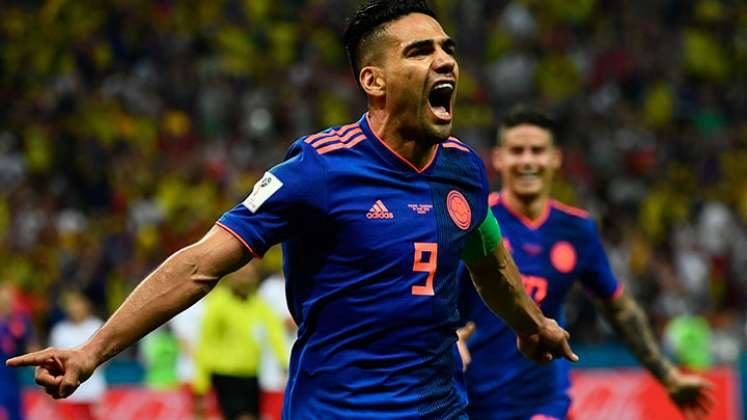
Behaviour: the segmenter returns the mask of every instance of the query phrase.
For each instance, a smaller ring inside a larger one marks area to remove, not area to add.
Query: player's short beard
[[[448,126],[437,126],[435,127],[431,124],[425,123],[425,129],[426,137],[434,144],[439,144],[445,141],[450,137],[451,133],[451,124],[448,124]]]

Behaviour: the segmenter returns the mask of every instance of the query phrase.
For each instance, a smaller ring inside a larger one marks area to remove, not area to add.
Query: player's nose
[[[457,67],[457,62],[454,56],[448,53],[441,48],[439,48],[436,53],[436,57],[433,62],[433,68],[437,73],[442,74],[450,74],[454,75],[455,71]]]

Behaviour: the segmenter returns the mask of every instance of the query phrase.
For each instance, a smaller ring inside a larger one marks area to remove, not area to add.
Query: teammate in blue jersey
[[[0,360],[5,360],[18,355],[36,346],[29,317],[14,308],[15,290],[8,282],[0,282]],[[19,420],[23,419],[21,383],[18,371],[2,365],[0,369],[0,420]]]
[[[504,119],[493,157],[493,166],[501,175],[503,187],[500,193],[491,194],[489,202],[493,212],[501,225],[505,247],[513,254],[527,292],[540,306],[546,316],[562,320],[564,300],[576,280],[599,301],[606,317],[637,358],[666,388],[671,398],[688,418],[701,418],[706,415],[712,403],[707,393],[708,382],[696,376],[683,374],[661,355],[643,312],[613,275],[595,225],[584,211],[561,204],[550,198],[550,188],[554,173],[561,165],[561,153],[555,145],[554,124],[550,118],[536,111],[519,108]],[[469,403],[468,412],[471,418],[483,420],[498,419],[565,419],[570,407],[568,365],[565,361],[540,366],[524,358],[515,348],[516,335],[484,306],[471,284],[468,273],[462,272],[460,283],[459,309],[464,321],[469,321],[474,331],[466,341],[471,363],[465,374]]]
[[[207,293],[223,275],[260,256],[272,245],[282,241],[289,308],[299,327],[291,358],[283,417],[287,419],[361,419],[464,418],[464,404],[457,392],[453,375],[455,331],[458,324],[456,269],[463,259],[488,305],[518,333],[521,352],[542,363],[561,357],[577,360],[567,343],[568,335],[555,321],[545,318],[523,289],[518,271],[500,240],[500,231],[487,203],[488,188],[484,165],[471,149],[450,136],[455,94],[459,73],[454,44],[423,1],[379,0],[367,3],[351,19],[344,39],[358,83],[368,98],[368,112],[356,122],[301,138],[291,146],[284,162],[268,170],[244,201],[225,214],[201,241],[176,253],[144,280],[100,331],[78,350],[51,349],[12,360],[11,365],[40,365],[35,378],[55,397],[65,397],[101,363]]]

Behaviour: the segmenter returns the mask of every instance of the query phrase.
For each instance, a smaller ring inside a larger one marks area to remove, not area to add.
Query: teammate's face
[[[407,130],[412,130],[415,135],[423,136],[435,142],[446,140],[451,133],[454,101],[459,73],[459,67],[454,55],[455,49],[454,43],[435,19],[421,13],[413,13],[397,20],[388,25],[386,29],[383,66],[383,75],[385,82],[386,109],[391,118],[398,118],[401,126]]]
[[[501,174],[503,186],[512,194],[524,200],[529,200],[548,196],[555,171],[561,166],[561,152],[555,147],[549,131],[537,126],[524,124],[503,130],[501,144],[494,149],[493,160],[494,168]]]

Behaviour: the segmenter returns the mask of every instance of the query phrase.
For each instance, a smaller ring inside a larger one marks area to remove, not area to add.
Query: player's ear
[[[382,97],[385,93],[385,86],[386,84],[384,79],[382,70],[378,67],[374,66],[364,66],[359,73],[359,79],[361,86],[366,94],[370,97]]]
[[[553,147],[552,152],[552,158],[551,163],[553,170],[557,170],[561,167],[562,163],[563,156],[562,152],[559,148],[555,147]]]
[[[502,152],[502,148],[499,146],[494,146],[492,150],[491,162],[494,170],[500,172],[503,165],[502,160],[503,157]]]

